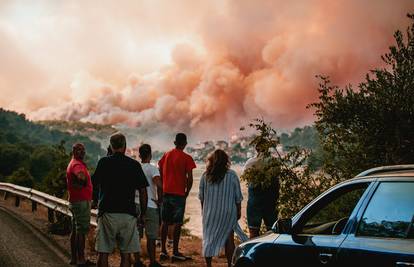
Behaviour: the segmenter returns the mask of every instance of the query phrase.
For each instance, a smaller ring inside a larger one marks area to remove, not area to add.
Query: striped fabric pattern
[[[203,205],[202,215],[203,235],[203,245],[202,252],[204,257],[211,257],[219,255],[220,249],[224,247],[227,239],[231,231],[234,230],[239,234],[244,235],[241,239],[247,238],[240,228],[237,221],[237,210],[236,203],[240,203],[243,199],[241,191],[239,178],[234,170],[228,170],[223,180],[219,183],[215,183],[213,184],[208,182],[205,174],[201,177],[199,191],[199,198]]]

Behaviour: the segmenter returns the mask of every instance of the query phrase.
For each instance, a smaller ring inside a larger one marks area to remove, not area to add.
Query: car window
[[[357,231],[357,235],[362,236],[396,238],[413,238],[414,228],[413,230],[414,202],[414,183],[404,182],[384,182],[379,185],[368,205],[365,211]]]
[[[353,210],[368,186],[369,183],[358,183],[360,184],[355,184],[344,187],[326,196],[317,203],[315,208],[305,217],[307,217],[302,223],[303,226],[300,232],[306,234],[331,235],[337,235],[341,233]]]

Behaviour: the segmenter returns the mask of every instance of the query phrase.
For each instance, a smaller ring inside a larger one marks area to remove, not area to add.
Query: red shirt
[[[168,194],[172,194],[181,196],[185,196],[185,190],[187,186],[187,178],[186,174],[196,167],[195,163],[191,156],[187,154],[183,151],[178,149],[174,149],[164,154],[158,164],[161,171],[162,171],[163,187],[163,192]]]
[[[92,193],[93,189],[92,187],[91,178],[86,165],[83,161],[72,158],[67,168],[66,178],[67,184],[67,189],[69,193],[69,202],[90,201],[92,200]],[[87,178],[87,185],[80,188],[76,186],[73,186],[73,179],[74,175],[82,171]]]

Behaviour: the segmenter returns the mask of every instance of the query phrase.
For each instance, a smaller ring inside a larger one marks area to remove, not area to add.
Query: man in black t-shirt
[[[139,162],[125,155],[126,145],[126,137],[120,133],[116,133],[110,137],[110,142],[113,153],[114,154],[100,159],[92,179],[95,187],[99,188],[98,199],[98,224],[96,242],[96,249],[99,253],[98,258],[98,266],[108,266],[108,256],[117,246],[121,253],[121,266],[130,266],[130,253],[137,253],[140,251],[139,236],[137,229],[137,218],[135,202],[135,191],[139,190],[141,212],[138,219],[142,221],[145,215],[148,200],[146,188],[148,184],[144,173]]]

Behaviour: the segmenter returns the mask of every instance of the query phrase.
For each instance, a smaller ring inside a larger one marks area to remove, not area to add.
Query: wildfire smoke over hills
[[[358,83],[368,70],[381,65],[380,57],[392,43],[392,33],[397,29],[405,29],[408,22],[404,14],[414,11],[414,2],[410,0],[341,0],[251,1],[247,0],[207,1],[142,1],[118,2],[63,2],[47,1],[33,3],[29,6],[20,1],[0,3],[0,57],[0,91],[4,97],[0,98],[0,106],[28,113],[29,117],[36,120],[54,119],[87,121],[96,123],[113,124],[121,123],[133,126],[153,128],[162,131],[175,130],[186,131],[196,136],[212,138],[233,132],[252,118],[261,116],[274,122],[275,127],[288,128],[312,122],[312,112],[304,107],[317,98],[315,74],[330,75],[336,84]]]

